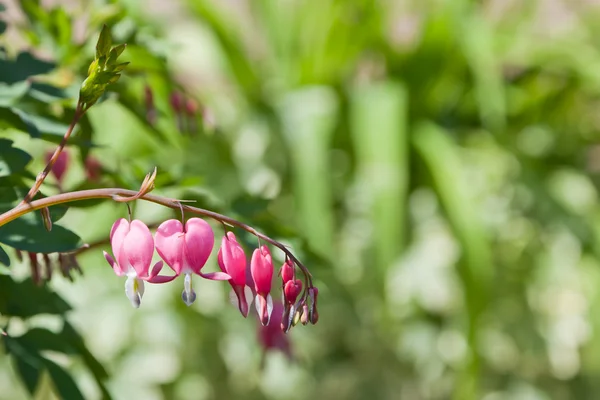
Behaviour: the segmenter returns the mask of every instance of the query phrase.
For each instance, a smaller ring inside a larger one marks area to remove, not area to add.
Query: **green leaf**
[[[12,147],[12,141],[7,139],[0,139],[0,177],[5,177],[18,174],[25,170],[25,168],[31,160],[31,156],[29,154],[22,150]]]
[[[62,333],[58,334],[43,328],[34,328],[31,329],[21,336],[17,338],[25,347],[37,349],[37,351],[48,350],[59,352],[66,354],[75,354],[76,352],[69,342]]]
[[[3,71],[0,75],[0,82],[10,83],[8,84],[24,81],[35,75],[46,74],[50,72],[55,68],[55,64],[37,58],[28,52],[21,52],[14,61],[5,58],[0,54],[0,71]]]
[[[96,58],[105,57],[109,54],[110,48],[112,44],[112,40],[110,30],[107,25],[104,25],[101,31],[96,47]]]
[[[108,378],[108,373],[102,365],[87,349],[82,337],[77,332],[69,323],[65,321],[61,334],[78,352],[82,357],[87,366],[97,380],[99,384],[101,380]]]
[[[41,374],[41,370],[39,366],[31,364],[27,362],[20,358],[14,357],[14,361],[16,365],[17,371],[27,390],[32,396],[35,394],[40,378]]]
[[[20,110],[13,107],[0,107],[0,127],[7,127],[16,129],[25,132],[29,133],[30,136],[34,138],[39,138],[41,134],[33,122],[30,121],[26,114]]]
[[[45,228],[41,217],[39,213],[35,212],[23,216],[0,227],[0,242],[20,250],[25,251],[39,253],[70,252],[77,249],[82,246],[82,241],[75,233],[59,225],[54,225],[50,233]]]
[[[69,98],[69,95],[62,89],[51,85],[40,83],[34,82],[29,90],[28,95],[35,99],[40,101],[46,103],[62,100]]]
[[[41,314],[50,314],[61,315],[70,310],[72,308],[60,296],[50,290],[48,286],[38,286],[29,278],[20,282],[13,281],[10,276],[0,275],[0,292],[2,295],[0,298],[0,313],[6,316],[13,316],[26,318]]]
[[[72,377],[64,369],[48,359],[43,359],[44,364],[52,379],[55,387],[61,398],[72,400],[85,400],[81,392]]]
[[[43,366],[41,361],[41,357],[35,350],[25,347],[18,339],[7,336],[3,336],[3,340],[5,347],[7,353],[11,355],[15,363],[16,368],[29,393],[32,395],[34,394],[38,385]]]
[[[385,270],[395,261],[400,254],[405,243],[404,231],[406,225],[405,216],[407,205],[409,178],[408,142],[407,123],[408,106],[407,93],[403,86],[394,82],[388,81],[363,86],[353,91],[351,107],[351,131],[357,162],[359,178],[364,188],[371,186],[364,196],[370,200],[366,203],[371,205],[371,217],[377,266]]]
[[[10,106],[14,104],[22,97],[27,93],[31,85],[28,81],[23,81],[10,84],[0,82],[0,106]]]
[[[0,246],[0,263],[1,263],[7,266],[7,267],[10,266],[10,258],[9,256],[4,249]]]

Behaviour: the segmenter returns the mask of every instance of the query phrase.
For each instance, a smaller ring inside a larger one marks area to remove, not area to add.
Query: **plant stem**
[[[43,171],[37,176],[35,182],[21,203],[23,205],[31,202],[31,201],[39,191],[41,186],[54,165],[65,146],[76,125],[87,109],[84,109],[80,101],[78,103],[73,118],[68,128],[59,145],[54,152]]]
[[[99,189],[84,190],[54,195],[26,203],[22,203],[11,210],[0,215],[0,227],[30,212],[55,205],[77,201],[102,198],[111,199],[118,197],[130,197],[134,198],[140,193],[136,191],[118,188],[103,188]],[[222,223],[237,227],[244,230],[269,243],[278,248],[288,256],[302,271],[307,279],[310,286],[312,286],[312,276],[308,270],[292,253],[285,245],[259,232],[250,226],[227,216],[208,210],[182,204],[177,200],[149,194],[146,194],[138,198],[177,210],[182,209],[189,212],[211,218]]]

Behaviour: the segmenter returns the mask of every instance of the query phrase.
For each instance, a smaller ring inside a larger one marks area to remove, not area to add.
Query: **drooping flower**
[[[107,252],[103,252],[105,258],[118,276],[126,275],[125,292],[134,307],[139,308],[144,291],[144,281],[155,283],[164,283],[173,280],[176,276],[165,276],[159,275],[163,265],[162,261],[157,262],[150,272],[149,269],[154,251],[154,241],[148,227],[142,222],[134,219],[131,223],[122,217],[114,223],[110,235],[111,244],[114,260]]]
[[[195,301],[196,295],[192,287],[191,273],[196,274],[211,280],[228,280],[232,277],[224,272],[202,273],[202,269],[210,256],[214,243],[214,235],[211,227],[207,222],[199,218],[191,218],[186,222],[185,226],[178,220],[173,219],[165,221],[158,227],[155,237],[157,250],[162,259],[172,268],[177,275],[185,274],[184,287],[182,294],[183,301],[189,306]]]
[[[288,358],[293,359],[291,344],[286,334],[282,330],[280,326],[282,321],[282,315],[284,308],[279,300],[275,300],[273,307],[273,315],[270,322],[266,327],[264,324],[259,325],[258,332],[258,339],[264,351],[278,350],[284,353]]]
[[[284,285],[289,281],[294,280],[295,276],[294,267],[292,260],[288,259],[287,258],[285,262],[282,266],[280,270],[280,274]]]
[[[270,293],[272,283],[273,267],[270,251],[266,245],[263,245],[254,251],[251,261],[251,272],[255,287],[256,292],[255,305],[260,320],[263,325],[268,325],[273,306],[273,302]]]
[[[247,317],[249,310],[249,306],[252,302],[253,296],[252,290],[246,284],[246,257],[244,251],[237,241],[234,232],[229,232],[223,237],[221,246],[218,253],[218,263],[221,270],[231,276],[229,282],[236,297],[238,307],[243,316]]]
[[[294,280],[290,280],[286,282],[283,289],[285,302],[289,305],[294,305],[298,296],[302,290],[302,281],[299,279]]]

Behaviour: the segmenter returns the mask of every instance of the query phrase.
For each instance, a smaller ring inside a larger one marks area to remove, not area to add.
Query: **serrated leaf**
[[[96,58],[99,58],[103,56],[107,56],[110,50],[112,44],[112,40],[110,30],[107,25],[104,25],[101,31],[96,47]]]
[[[0,263],[1,263],[8,267],[10,266],[10,258],[9,256],[3,248],[4,247],[0,246]]]
[[[43,362],[49,374],[60,397],[64,399],[75,400],[85,400],[81,392],[72,377],[61,367],[49,360],[44,358]]]
[[[42,314],[48,314],[61,315],[70,310],[72,308],[60,296],[50,290],[48,286],[38,286],[29,278],[21,282],[13,281],[10,276],[0,275],[0,292],[2,295],[0,298],[0,313],[6,316],[13,316],[26,318]]]

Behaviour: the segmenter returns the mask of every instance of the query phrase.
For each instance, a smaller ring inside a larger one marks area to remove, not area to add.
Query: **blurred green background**
[[[535,0],[311,0],[45,1],[8,1],[1,18],[9,24],[0,40],[9,57],[23,50],[55,63],[46,80],[75,97],[93,54],[93,47],[102,23],[110,25],[115,43],[128,43],[123,57],[132,63],[102,102],[94,106],[69,148],[71,162],[62,186],[65,191],[97,185],[136,189],[146,173],[158,166],[155,194],[188,200],[234,217],[290,245],[312,272],[320,292],[320,321],[316,326],[296,327],[288,336],[293,359],[273,349],[266,352],[257,336],[257,320],[243,319],[228,300],[229,285],[197,279],[198,301],[189,309],[180,301],[181,282],[147,287],[142,307],[135,311],[124,296],[122,279],[117,278],[101,256],[113,221],[126,215],[126,206],[105,202],[71,209],[61,222],[94,246],[77,257],[85,273],[73,283],[59,276],[46,283],[74,308],[65,315],[109,374],[106,385],[114,399],[595,399],[600,392],[600,243],[600,113],[600,1]],[[43,166],[43,156],[64,133],[68,99],[62,109],[49,101],[45,112],[63,125],[42,127],[40,140],[8,128],[0,132],[36,158],[28,167],[35,175]],[[101,398],[96,382],[77,356],[48,355],[71,372],[86,399]],[[0,356],[0,398],[30,398],[9,356]],[[178,213],[138,201],[133,214],[153,226]],[[11,319],[8,334],[16,334],[37,325],[56,329],[58,316],[36,316],[25,321]],[[99,182],[87,181],[81,161],[89,154],[101,162],[105,174]],[[54,398],[51,379],[45,377],[35,392],[36,399]],[[13,257],[12,276],[27,277],[30,269]],[[242,234],[249,254],[256,242]],[[46,193],[57,192],[49,178]],[[206,269],[217,269],[214,256]]]

